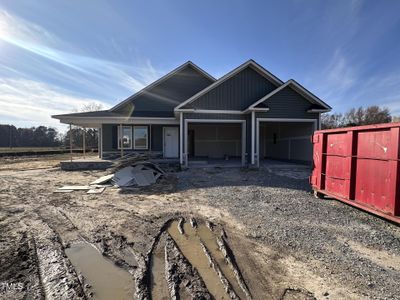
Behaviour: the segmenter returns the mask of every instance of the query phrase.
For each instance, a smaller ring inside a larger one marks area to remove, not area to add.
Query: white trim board
[[[175,107],[175,111],[179,111],[180,108],[192,102],[208,92],[221,84],[230,78],[239,73],[246,68],[251,66],[261,75],[263,76],[272,83],[276,86],[279,86],[283,84],[281,80],[265,69],[254,61],[253,60],[249,60],[231,71],[207,87],[191,97],[177,106]]]
[[[321,106],[325,108],[325,110],[317,110],[320,111],[324,111],[326,112],[331,110],[331,107],[325,103],[320,99],[307,90],[294,80],[290,78],[287,82],[271,92],[252,104],[248,107],[249,110],[252,109],[256,108],[257,105],[265,101],[282,90],[287,87],[291,87],[292,88],[301,95],[303,96],[312,103],[321,105]],[[313,112],[309,110],[308,112]]]
[[[145,87],[133,95],[124,100],[116,105],[110,109],[108,110],[110,111],[114,111],[123,105],[137,97],[141,95],[150,89],[156,86],[174,75],[188,66],[192,67],[193,68],[209,79],[214,82],[216,81],[216,78],[215,78],[199,67],[192,62],[190,61],[189,61],[171,71],[157,80],[150,84]]]
[[[163,124],[167,125],[174,124],[179,124],[179,120],[173,117],[169,118],[152,118],[138,117],[134,118],[116,117],[86,117],[71,117],[67,118],[60,118],[60,123],[71,124],[78,125],[78,126],[90,124],[94,125],[94,127],[98,127],[102,124],[136,124],[140,125],[155,124]],[[85,126],[88,127],[90,126]]]

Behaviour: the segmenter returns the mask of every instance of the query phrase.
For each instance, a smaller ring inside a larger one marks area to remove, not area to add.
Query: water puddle
[[[151,279],[150,277],[151,285],[151,298],[155,300],[166,300],[170,299],[168,287],[167,282],[165,276],[165,238],[162,236],[153,251],[153,255],[152,255],[150,264],[151,268]]]
[[[213,295],[215,299],[230,299],[220,279],[217,274],[212,268],[201,246],[199,235],[196,234],[196,230],[188,223],[184,222],[183,226],[184,234],[181,234],[178,229],[178,221],[172,221],[167,230],[176,243],[182,253],[192,265],[196,268],[203,280],[209,292]]]
[[[65,252],[75,269],[81,273],[85,278],[85,282],[92,286],[91,290],[94,292],[93,299],[103,300],[114,299],[132,299],[134,295],[134,282],[131,274],[123,269],[119,268],[111,261],[106,258],[94,247],[88,243],[83,242],[70,246],[72,247],[66,249]]]

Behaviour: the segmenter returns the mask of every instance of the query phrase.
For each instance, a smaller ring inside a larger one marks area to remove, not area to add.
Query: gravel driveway
[[[247,236],[280,252],[293,256],[307,265],[310,271],[319,275],[325,281],[343,283],[347,291],[362,298],[381,299],[400,299],[400,231],[399,227],[379,218],[332,199],[322,201],[313,197],[308,180],[310,169],[306,166],[272,161],[268,161],[257,171],[233,168],[207,169],[192,169],[179,173],[179,190],[190,194],[194,191],[207,199],[208,205],[221,210],[227,210]],[[329,298],[329,290],[323,294]]]

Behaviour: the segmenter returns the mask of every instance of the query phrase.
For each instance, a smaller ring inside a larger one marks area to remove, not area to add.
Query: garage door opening
[[[243,122],[229,123],[206,123],[194,122],[187,124],[187,135],[186,148],[187,158],[189,165],[210,164],[236,165],[241,166],[244,162],[244,150],[245,140],[244,126]]]
[[[260,162],[270,159],[286,161],[297,163],[310,164],[312,160],[312,148],[311,137],[315,128],[315,124],[313,120],[309,122],[259,122],[259,138],[258,143],[259,148],[258,150]]]

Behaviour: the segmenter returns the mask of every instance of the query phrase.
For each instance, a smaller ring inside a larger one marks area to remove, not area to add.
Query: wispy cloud
[[[41,124],[56,127],[63,129],[65,126],[60,125],[57,120],[51,118],[51,115],[71,112],[82,107],[83,105],[91,103],[101,104],[105,109],[109,106],[106,102],[97,99],[78,97],[68,93],[67,91],[59,89],[44,83],[22,79],[0,79],[0,119],[5,120],[11,120],[21,124],[28,122],[32,124]]]
[[[154,68],[149,60],[140,61],[134,66],[127,66],[123,63],[106,60],[82,54],[67,43],[38,25],[10,14],[4,10],[0,10],[0,40],[39,56],[54,63],[58,64],[66,69],[65,73],[71,71],[81,76],[70,76],[81,84],[91,88],[95,86],[99,87],[112,85],[125,89],[128,93],[137,91],[141,89],[149,83],[157,79],[161,74]]]

